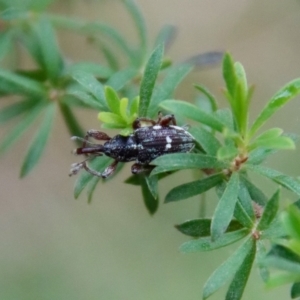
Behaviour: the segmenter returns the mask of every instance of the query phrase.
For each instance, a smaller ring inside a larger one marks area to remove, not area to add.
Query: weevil
[[[71,138],[83,141],[82,147],[75,149],[74,153],[78,155],[86,155],[87,159],[79,163],[72,164],[69,176],[77,174],[79,170],[84,169],[93,175],[106,178],[113,174],[119,162],[126,162],[135,161],[131,168],[132,174],[138,174],[152,168],[151,161],[160,156],[171,153],[182,153],[189,152],[195,147],[195,139],[188,131],[186,126],[181,127],[176,125],[176,120],[174,115],[169,115],[163,116],[160,112],[157,121],[147,118],[142,117],[135,120],[132,125],[133,129],[133,133],[127,136],[118,135],[111,137],[103,132],[95,130],[88,130],[84,138],[76,137]],[[113,163],[102,172],[97,171],[90,168],[87,163],[90,158],[105,155],[114,159]],[[101,141],[105,141],[104,144],[96,144],[89,141],[90,138]]]

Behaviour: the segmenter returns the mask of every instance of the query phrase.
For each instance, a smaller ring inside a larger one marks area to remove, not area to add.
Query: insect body
[[[177,126],[176,121],[173,115],[167,115],[163,117],[160,114],[157,122],[147,118],[138,118],[133,123],[133,133],[128,136],[117,135],[112,138],[105,133],[94,130],[88,130],[84,140],[75,136],[75,139],[83,140],[83,144],[81,148],[75,149],[75,154],[84,155],[88,156],[86,160],[80,163],[73,164],[70,171],[70,175],[74,175],[82,168],[94,175],[105,178],[111,175],[115,170],[118,162],[126,162],[135,161],[131,168],[132,174],[137,174],[153,167],[150,163],[156,158],[162,155],[170,153],[183,153],[191,151],[195,144],[193,136],[187,132],[186,128]],[[87,164],[87,160],[96,156],[100,156],[104,154],[114,159],[113,163],[105,169],[103,173],[90,169]],[[97,140],[107,141],[103,145],[91,143],[88,139],[91,137]],[[143,127],[143,123],[149,124]]]

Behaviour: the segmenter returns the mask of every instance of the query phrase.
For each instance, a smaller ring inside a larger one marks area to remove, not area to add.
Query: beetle
[[[131,168],[132,174],[138,174],[153,168],[151,161],[160,156],[171,153],[182,153],[189,152],[195,147],[195,139],[187,130],[187,126],[177,126],[174,115],[163,115],[159,113],[157,121],[144,117],[138,118],[132,123],[133,133],[127,136],[117,135],[112,138],[103,132],[92,129],[88,130],[84,138],[76,137],[71,138],[75,140],[79,140],[83,142],[82,147],[75,149],[74,153],[78,155],[86,155],[87,159],[79,163],[72,164],[69,175],[76,175],[82,168],[91,174],[99,177],[106,178],[113,174],[119,162],[126,162],[135,161]],[[87,161],[93,157],[105,155],[114,159],[113,163],[105,169],[102,173],[92,169],[88,166]],[[104,145],[90,142],[89,138],[101,141],[105,141]]]

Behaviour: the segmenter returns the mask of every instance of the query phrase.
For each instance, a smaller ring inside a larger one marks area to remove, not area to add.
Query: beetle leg
[[[137,129],[143,127],[143,123],[142,125],[143,121],[144,123],[148,123],[152,125],[153,126],[157,123],[153,120],[149,118],[143,117],[139,117],[141,118],[137,118],[133,123],[132,126],[135,131]]]
[[[147,165],[142,165],[138,163],[136,163],[132,165],[131,170],[132,174],[139,174],[147,172],[150,172],[154,167],[155,166]]]
[[[102,178],[106,178],[112,175],[116,169],[118,162],[116,159],[114,162],[105,169],[101,175]]]
[[[164,116],[162,116],[161,112],[159,112],[157,124],[158,124],[162,126],[166,126],[170,124],[175,125],[176,125],[176,120],[173,114]]]
[[[91,137],[97,140],[102,140],[107,141],[111,139],[111,137],[110,137],[105,133],[97,130],[91,129],[86,132],[85,140],[88,140],[89,137]]]

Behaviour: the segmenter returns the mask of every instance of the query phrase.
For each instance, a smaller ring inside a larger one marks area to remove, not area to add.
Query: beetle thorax
[[[136,140],[133,134],[132,134],[128,136],[117,135],[110,140],[104,144],[104,151],[105,155],[110,156],[108,157],[114,158],[121,162],[127,162],[135,160],[137,156],[138,152],[138,147],[136,141]]]

